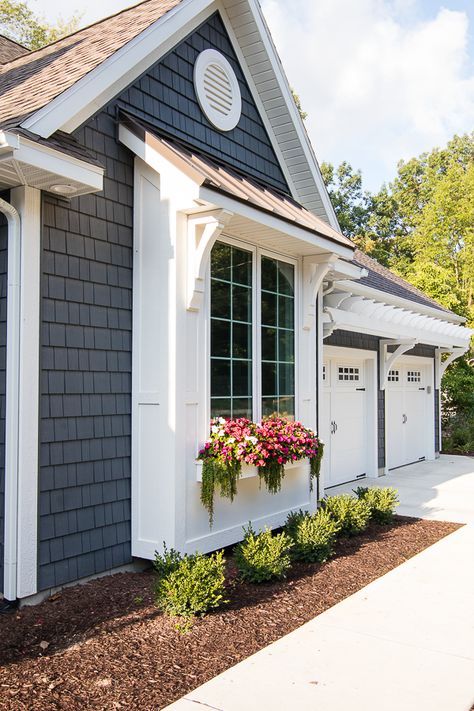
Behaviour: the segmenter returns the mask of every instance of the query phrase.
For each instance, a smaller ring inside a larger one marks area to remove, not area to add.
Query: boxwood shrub
[[[376,523],[385,525],[390,524],[393,520],[393,516],[395,509],[399,502],[397,490],[391,487],[359,487],[353,491],[361,500],[368,504],[371,512],[371,519]]]
[[[244,540],[234,548],[234,559],[241,578],[246,581],[253,583],[260,583],[268,581],[281,579],[285,577],[291,565],[290,551],[293,545],[289,536],[284,532],[273,535],[270,529],[266,528],[257,535],[250,525],[244,529]]]
[[[362,533],[367,527],[371,517],[371,510],[369,505],[364,499],[360,499],[347,494],[341,494],[324,498],[321,503],[323,508],[335,521],[339,527],[341,535],[353,536]]]
[[[157,579],[155,587],[155,602],[166,614],[191,618],[197,615],[202,615],[226,602],[225,597],[225,560],[223,551],[216,552],[208,556],[199,553],[181,556],[175,551],[169,551],[165,550],[163,557],[157,553],[154,566],[157,573]]]
[[[321,509],[313,515],[302,511],[290,513],[287,518],[285,530],[293,542],[293,546],[291,550],[291,555],[294,560],[308,563],[325,562],[333,553],[339,527],[337,521],[326,511]]]

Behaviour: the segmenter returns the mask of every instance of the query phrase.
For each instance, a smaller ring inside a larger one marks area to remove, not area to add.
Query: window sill
[[[253,478],[258,476],[258,467],[253,465],[243,464],[241,474],[239,479],[244,479]],[[290,471],[299,468],[304,468],[304,470],[309,472],[309,460],[305,458],[289,463],[285,464],[285,471]],[[202,462],[200,461],[195,462],[196,470],[196,481],[201,484],[202,481]]]

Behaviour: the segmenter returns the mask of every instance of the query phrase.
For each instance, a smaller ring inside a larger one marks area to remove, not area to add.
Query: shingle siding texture
[[[354,348],[379,351],[379,346],[380,338],[369,334],[363,334],[340,330],[336,330],[328,338],[324,340],[324,345],[328,345],[350,348]],[[378,464],[379,468],[385,467],[385,392],[380,389],[380,382],[377,396],[378,404]],[[435,347],[423,344],[418,344],[404,355],[434,358],[435,354]],[[439,394],[437,400],[437,395],[438,391],[435,391],[435,447],[437,452],[439,448],[439,424],[437,415],[439,404]],[[393,350],[397,347],[394,346],[388,350]]]
[[[4,498],[5,484],[5,399],[6,377],[6,345],[7,301],[7,254],[8,234],[6,218],[0,213],[0,592],[3,592],[4,574],[4,508],[5,502]],[[7,200],[9,196],[5,196]]]
[[[43,202],[41,384],[39,538],[39,589],[43,590],[122,565],[130,561],[130,457],[133,176],[133,160],[129,152],[115,141],[115,110],[100,114],[76,135],[80,141],[100,158],[107,169],[103,192],[66,202],[46,195]]]
[[[266,131],[220,16],[216,13],[118,98],[118,105],[123,109],[195,147],[259,180],[288,194],[289,190]],[[194,64],[199,52],[210,48],[218,50],[227,58],[236,73],[242,96],[242,114],[238,124],[233,130],[226,132],[218,131],[208,122],[199,105],[194,88],[193,79]]]

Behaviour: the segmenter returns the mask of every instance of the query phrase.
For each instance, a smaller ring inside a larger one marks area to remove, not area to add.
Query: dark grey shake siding
[[[7,255],[8,233],[6,219],[3,214],[0,214],[0,592],[3,592],[4,574],[4,516],[5,466],[5,427],[6,353],[7,289]]]
[[[289,192],[286,182],[271,144],[220,16],[216,13],[120,97],[117,105],[174,136],[255,178],[284,192]],[[237,126],[230,132],[221,132],[212,127],[201,110],[193,87],[193,71],[195,60],[199,53],[208,48],[217,49],[226,56],[237,76],[242,96],[242,115]]]
[[[375,350],[379,354],[379,346],[380,338],[367,334],[362,334],[341,330],[336,330],[328,338],[324,340],[324,345],[329,345],[350,348],[355,348],[367,350]],[[379,468],[385,467],[385,392],[379,388],[378,393],[378,463]],[[404,355],[434,358],[435,352],[435,347],[421,344],[418,344]],[[435,390],[435,405],[434,409],[435,427],[435,452],[439,451],[439,422],[438,418],[439,406],[439,393]],[[397,346],[394,347],[388,350],[394,350]],[[379,356],[377,356],[377,362],[379,362]],[[378,381],[379,379],[379,367],[378,369]]]
[[[41,374],[41,422],[39,528],[39,590],[45,589],[130,562],[130,437],[133,179],[133,160],[128,151],[115,142],[115,111],[100,114],[77,134],[78,139],[95,154],[107,169],[103,193],[79,198],[68,202],[46,195],[43,201]]]

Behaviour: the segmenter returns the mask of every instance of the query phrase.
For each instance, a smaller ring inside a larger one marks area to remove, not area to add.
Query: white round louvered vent
[[[196,61],[194,69],[194,85],[201,108],[208,119],[215,127],[222,131],[230,131],[236,126],[240,118],[242,105],[240,91],[236,75],[230,64],[222,54],[212,49],[207,49],[200,53]]]

